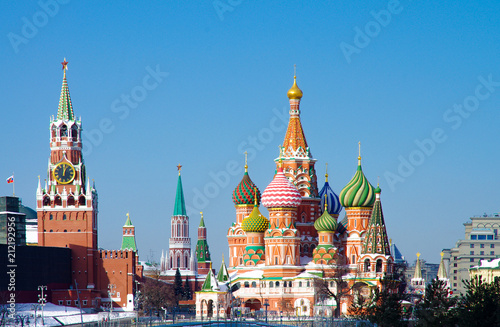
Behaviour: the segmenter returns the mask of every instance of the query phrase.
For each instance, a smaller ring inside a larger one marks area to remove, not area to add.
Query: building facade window
[[[474,251],[470,251],[470,255],[474,255]]]
[[[480,248],[484,248],[486,246],[484,244],[480,244]]]
[[[480,251],[480,255],[484,255],[484,251]]]
[[[470,244],[470,248],[474,248],[474,244]]]

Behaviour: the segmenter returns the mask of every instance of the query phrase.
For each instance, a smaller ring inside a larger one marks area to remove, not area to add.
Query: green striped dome
[[[314,225],[315,229],[319,232],[335,232],[337,228],[338,225],[336,219],[329,214],[328,210],[324,210],[323,214],[315,221]]]
[[[362,171],[361,163],[359,162],[357,170],[354,176],[351,180],[343,189],[340,194],[340,201],[343,207],[371,207],[375,200],[375,194],[373,186],[369,183]]]
[[[252,211],[249,216],[244,219],[243,219],[241,227],[245,232],[263,232],[268,228],[269,224],[269,223],[268,219],[261,214],[258,208],[258,206],[254,206],[253,210]]]

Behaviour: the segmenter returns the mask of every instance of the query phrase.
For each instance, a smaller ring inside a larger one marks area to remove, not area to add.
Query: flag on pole
[[[11,176],[6,180],[8,184],[15,182],[14,181],[14,175]]]

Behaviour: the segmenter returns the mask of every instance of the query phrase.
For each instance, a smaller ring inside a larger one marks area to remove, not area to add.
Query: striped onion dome
[[[375,200],[375,194],[373,186],[369,183],[362,171],[361,162],[361,157],[358,157],[358,165],[357,170],[354,176],[351,180],[342,190],[340,194],[340,201],[343,207],[371,207]]]
[[[325,206],[323,214],[315,221],[314,225],[315,229],[319,232],[335,232],[337,229],[338,225],[336,219],[332,217],[329,213],[329,211],[328,204],[325,204]]]
[[[329,185],[328,180],[328,174],[325,175],[326,179],[325,183],[319,194],[320,199],[321,197],[321,209],[325,208],[325,202],[326,200],[328,211],[329,215],[338,215],[342,210],[342,206],[340,203],[339,197],[337,195],[331,188]]]
[[[266,188],[262,195],[262,203],[264,207],[269,208],[295,208],[299,206],[302,198],[298,190],[286,177],[283,172],[283,170],[280,166],[272,182]]]
[[[269,220],[261,214],[259,210],[257,205],[255,205],[252,211],[249,216],[244,219],[243,219],[241,227],[245,232],[263,232],[268,228],[269,224]]]
[[[261,196],[260,192],[256,186],[252,181],[249,176],[247,169],[245,169],[244,175],[241,181],[234,190],[233,193],[232,198],[235,205],[242,205],[244,204],[249,205],[254,204],[255,200],[254,194],[255,194],[254,188],[256,190],[257,198],[257,206],[260,202]]]

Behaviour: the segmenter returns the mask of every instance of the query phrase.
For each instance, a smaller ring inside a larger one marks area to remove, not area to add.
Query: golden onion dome
[[[288,98],[291,99],[301,99],[303,95],[303,93],[297,85],[296,78],[296,76],[294,76],[294,82],[292,87],[291,87],[287,93]]]

